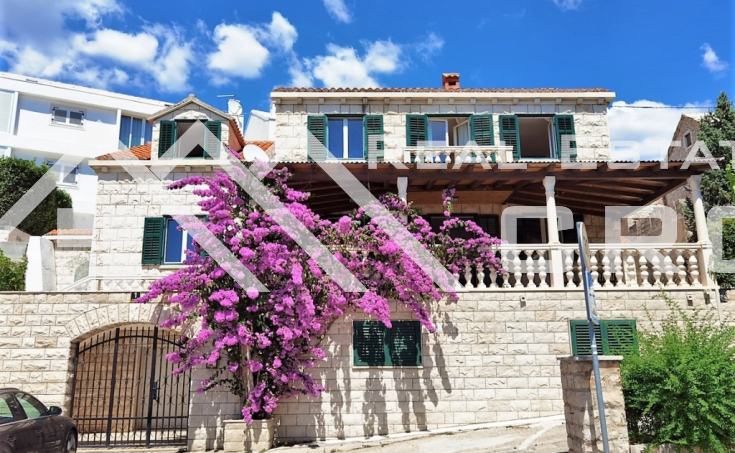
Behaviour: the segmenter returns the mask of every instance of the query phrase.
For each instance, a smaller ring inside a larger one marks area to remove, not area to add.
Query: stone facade
[[[606,160],[610,158],[610,142],[606,105],[565,103],[557,105],[553,99],[545,99],[538,104],[532,103],[504,104],[470,103],[470,99],[457,99],[455,104],[451,104],[446,100],[440,102],[435,100],[432,104],[423,104],[416,101],[409,104],[390,103],[386,105],[381,102],[363,105],[361,98],[346,98],[344,103],[328,103],[276,104],[275,149],[274,159],[289,162],[307,160],[307,147],[308,131],[305,123],[309,115],[383,114],[385,150],[385,160],[403,161],[403,152],[406,145],[406,114],[439,114],[456,115],[493,114],[495,143],[500,144],[498,119],[501,114],[570,114],[574,116],[578,158]]]
[[[596,392],[596,385],[591,358],[560,357],[560,365],[569,453],[587,453],[603,451],[599,409]],[[622,357],[608,356],[600,358],[600,373],[605,411],[608,440],[610,452],[619,453],[629,453],[630,448],[621,379],[619,370]]]

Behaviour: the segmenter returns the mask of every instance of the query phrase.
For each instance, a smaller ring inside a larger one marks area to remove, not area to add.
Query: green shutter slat
[[[470,115],[470,138],[479,146],[493,146],[494,142],[493,115]]]
[[[407,146],[413,147],[418,146],[419,142],[428,140],[428,117],[424,115],[407,115],[406,120],[406,130]]]
[[[603,344],[603,355],[623,355],[638,352],[638,345],[636,333],[636,320],[602,320]]]
[[[521,157],[521,149],[519,135],[519,125],[517,116],[513,115],[502,115],[499,117],[500,133],[500,140],[505,142],[505,146],[513,146],[513,156],[517,159]]]
[[[177,125],[175,121],[161,121],[159,125],[159,132],[158,155],[160,157],[164,155],[174,144],[176,140]]]
[[[322,115],[320,116],[309,116],[307,119],[307,128],[310,133],[308,140],[308,157],[315,161],[322,161],[326,160],[326,148],[328,145],[327,117]]]
[[[588,323],[585,319],[584,321],[570,321],[570,329],[572,345],[572,356],[586,356],[591,355],[591,344],[590,340]],[[602,334],[600,326],[595,326],[595,337],[598,350],[598,354],[602,354]]]
[[[151,217],[145,218],[142,251],[142,264],[161,264],[163,256],[163,244],[165,221],[164,217]]]
[[[221,135],[221,121],[206,121],[205,126],[204,155],[206,157],[215,157],[219,156]]]
[[[353,321],[353,353],[355,366],[382,366],[386,365],[385,341],[386,331],[385,327],[381,322],[375,321]]]
[[[388,330],[387,341],[389,353],[390,364],[394,366],[419,366],[422,364],[421,359],[421,336],[420,323],[417,321],[392,321],[392,327]]]
[[[374,135],[382,137],[384,133],[383,122],[383,115],[367,115],[363,117],[364,147],[364,153],[365,159],[369,159],[369,136]],[[384,150],[385,146],[383,138],[379,138],[377,142],[377,150],[373,150],[373,157],[380,159],[384,159]]]
[[[561,158],[562,148],[562,135],[575,135],[574,122],[574,117],[571,115],[556,115],[554,118],[554,126],[556,133],[556,147],[559,154],[556,158]],[[576,147],[576,141],[571,141],[570,144],[571,149],[570,152],[570,158],[577,158]]]

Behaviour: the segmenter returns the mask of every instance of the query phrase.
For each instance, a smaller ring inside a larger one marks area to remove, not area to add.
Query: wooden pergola
[[[712,161],[703,159],[692,162],[585,162],[570,163],[533,161],[502,165],[493,164],[490,168],[484,168],[479,164],[466,164],[455,170],[449,164],[446,169],[426,169],[425,165],[413,163],[405,164],[378,163],[371,169],[368,163],[346,163],[321,165],[342,165],[375,196],[389,192],[398,193],[398,177],[406,177],[408,182],[407,194],[409,200],[420,201],[434,193],[433,199],[442,189],[452,186],[465,196],[476,197],[471,203],[486,203],[545,206],[546,198],[543,183],[545,176],[555,177],[555,196],[557,205],[567,207],[575,213],[604,216],[606,206],[644,206],[687,182],[688,178],[709,170]],[[357,206],[350,198],[316,162],[279,164],[279,168],[288,167],[292,174],[290,186],[298,190],[310,192],[311,196],[306,204],[318,214],[336,213],[352,209]],[[519,164],[525,164],[526,168],[519,168]]]

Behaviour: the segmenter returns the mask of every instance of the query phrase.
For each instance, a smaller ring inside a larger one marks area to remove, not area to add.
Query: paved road
[[[566,431],[562,421],[550,421],[527,426],[501,427],[451,433],[437,434],[399,441],[393,440],[386,441],[330,443],[319,443],[306,446],[281,447],[271,451],[275,453],[337,453],[353,451],[365,453],[496,453],[517,452],[540,453],[558,453],[567,451]]]

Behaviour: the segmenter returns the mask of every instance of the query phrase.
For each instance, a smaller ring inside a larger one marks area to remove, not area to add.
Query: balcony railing
[[[135,276],[88,276],[60,290],[63,292],[95,292],[99,291],[132,292],[148,291],[152,282],[161,277]]]
[[[421,146],[419,147],[408,147],[404,148],[403,162],[408,163],[446,163],[450,168],[456,164],[462,164],[488,162],[513,162],[513,148],[508,146]]]

